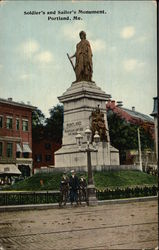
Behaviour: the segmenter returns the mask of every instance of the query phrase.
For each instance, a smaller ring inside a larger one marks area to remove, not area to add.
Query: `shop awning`
[[[20,144],[17,144],[17,147],[16,152],[22,152],[22,148],[21,148]]]
[[[26,153],[32,153],[32,151],[29,146],[28,144],[23,144],[23,152]]]
[[[0,164],[0,175],[9,174],[15,175],[13,174],[18,175],[22,174],[21,173],[20,171],[15,164]]]

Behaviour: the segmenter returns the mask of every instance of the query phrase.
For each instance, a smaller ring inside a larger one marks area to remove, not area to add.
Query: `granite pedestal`
[[[100,142],[98,148],[98,152],[91,152],[92,166],[119,165],[119,154],[118,150],[111,146],[110,143],[109,133],[107,120],[106,109],[106,101],[109,100],[110,96],[111,95],[107,94],[97,86],[95,82],[89,82],[84,81],[80,82],[72,83],[71,87],[66,90],[63,95],[58,98],[60,102],[64,104],[64,116],[63,133],[62,148],[58,150],[55,154],[55,167],[74,167],[74,168],[83,166],[87,168],[87,158],[85,152],[81,152],[76,144],[75,136],[77,135],[78,130],[83,137],[83,148],[85,147],[87,139],[84,132],[85,132],[86,127],[91,125],[91,119],[90,121],[91,113],[99,106],[100,110],[104,113],[104,117],[107,130],[107,134],[108,142]]]

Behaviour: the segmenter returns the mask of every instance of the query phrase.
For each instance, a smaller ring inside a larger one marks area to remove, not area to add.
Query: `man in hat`
[[[79,182],[78,177],[76,175],[74,169],[73,171],[72,169],[71,174],[69,181],[70,193],[70,198],[71,204],[72,206],[74,201],[75,201],[77,205],[78,203],[78,196]]]
[[[64,172],[62,178],[60,182],[60,195],[61,193],[60,197],[61,196],[59,205],[62,206],[62,202],[64,206],[65,204],[66,206],[66,203],[68,199],[69,185],[69,180],[66,174],[66,172]]]

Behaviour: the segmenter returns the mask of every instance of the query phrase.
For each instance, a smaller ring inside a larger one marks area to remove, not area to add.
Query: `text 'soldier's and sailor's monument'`
[[[111,96],[103,91],[92,80],[93,69],[92,54],[92,50],[89,42],[86,38],[86,34],[83,30],[79,34],[81,41],[77,45],[75,54],[71,57],[67,54],[76,75],[76,79],[66,91],[62,96],[58,97],[59,101],[64,104],[64,116],[63,133],[62,148],[55,153],[55,167],[69,167],[81,169],[79,168],[87,168],[87,160],[84,152],[80,151],[76,143],[75,137],[79,131],[83,138],[83,145],[87,143],[87,139],[84,132],[87,127],[90,127],[93,135],[97,129],[100,136],[100,142],[98,148],[98,152],[92,152],[92,166],[95,168],[101,169],[104,167],[111,165],[119,165],[119,154],[118,150],[111,146],[110,142],[106,111],[106,103],[110,98]],[[72,61],[72,60],[75,56],[75,66]]]

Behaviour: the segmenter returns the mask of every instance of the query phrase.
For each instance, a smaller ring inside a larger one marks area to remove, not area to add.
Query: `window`
[[[11,143],[7,143],[7,157],[12,157],[13,151],[13,144]]]
[[[52,161],[51,160],[51,155],[46,155],[45,158],[46,162]]]
[[[16,158],[20,158],[20,152],[16,152]]]
[[[50,143],[46,143],[45,145],[45,149],[46,149],[50,150],[51,148],[51,144]]]
[[[41,154],[37,154],[36,156],[35,154],[35,158],[36,162],[42,162],[42,155]]]
[[[29,153],[27,152],[23,152],[23,157],[25,158],[29,158]]]
[[[28,120],[23,120],[22,123],[22,130],[24,131],[28,131]]]
[[[19,130],[20,124],[20,122],[18,118],[16,120],[16,130]]]
[[[3,126],[3,118],[4,117],[0,116],[0,128],[4,127]]]
[[[7,129],[12,129],[12,118],[8,117],[7,116],[6,125]]]
[[[3,150],[3,145],[1,141],[0,143],[0,158],[2,156]]]

